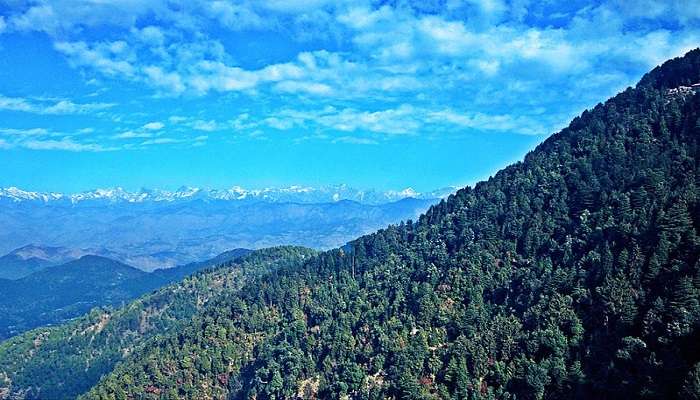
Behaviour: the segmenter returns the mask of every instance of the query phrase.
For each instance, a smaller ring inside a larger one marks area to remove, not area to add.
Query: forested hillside
[[[466,188],[430,210],[416,222],[408,222],[359,239],[344,248],[320,254],[304,264],[281,269],[214,303],[177,334],[166,336],[122,364],[84,397],[91,399],[126,398],[343,398],[596,398],[691,398],[700,394],[699,273],[698,142],[700,135],[700,96],[691,89],[668,91],[676,86],[700,81],[700,49],[650,72],[639,85],[586,112],[519,162],[472,188]]]
[[[74,398],[94,385],[102,375],[111,371],[116,363],[136,352],[157,335],[165,335],[188,323],[192,316],[223,293],[237,290],[252,277],[286,265],[299,263],[315,253],[311,250],[293,247],[280,247],[256,251],[247,255],[248,251],[241,249],[223,254],[220,259],[233,257],[234,261],[230,261],[216,268],[207,270],[186,278],[183,282],[166,287],[143,297],[127,306],[115,309],[107,307],[93,309],[89,314],[58,327],[45,327],[34,330],[0,343],[0,398],[11,396],[22,398],[53,399]],[[199,268],[201,263],[163,270],[160,278],[164,279]]]
[[[700,135],[700,95],[690,88],[675,88],[700,81],[700,49],[651,71],[638,85],[587,111],[518,162],[472,188],[464,188],[417,219],[360,238],[341,249],[321,253],[301,263],[298,259],[211,300],[189,320],[138,348],[83,396],[87,399],[168,398],[276,399],[289,398],[503,399],[638,398],[660,399],[697,398],[700,393],[700,224],[698,142]],[[26,358],[36,336],[26,335],[1,349],[2,361]],[[71,329],[55,330],[59,344]],[[26,350],[15,352],[21,342]]]
[[[0,340],[19,334],[39,326],[54,325],[79,316],[98,306],[119,306],[149,292],[171,283],[179,281],[198,270],[222,264],[248,254],[251,250],[243,249],[235,249],[221,254],[213,259],[155,271],[148,273],[110,259],[98,256],[88,255],[58,266],[49,266],[26,276],[15,280],[0,279],[0,316]]]
[[[61,322],[88,312],[92,308],[99,305],[111,305],[130,300],[148,291],[148,287],[129,284],[143,281],[147,273],[116,261],[96,256],[86,256],[62,265],[49,267],[17,280],[0,280],[0,314],[4,317],[0,321],[0,340],[38,326]]]

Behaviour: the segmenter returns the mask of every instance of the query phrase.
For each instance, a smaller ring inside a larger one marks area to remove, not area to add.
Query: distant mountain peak
[[[8,254],[24,260],[35,258],[50,261],[63,261],[67,259],[74,259],[85,253],[80,250],[71,249],[63,247],[53,246],[43,246],[35,244],[29,244],[16,249]]]
[[[278,188],[246,189],[240,186],[233,186],[228,189],[206,189],[189,186],[182,186],[174,191],[143,188],[136,192],[131,192],[121,187],[103,188],[72,194],[66,194],[51,192],[35,192],[23,190],[15,187],[0,188],[0,199],[14,203],[30,201],[47,203],[54,202],[64,202],[68,204],[76,204],[88,202],[127,203],[166,202],[184,201],[198,199],[209,201],[257,201],[281,203],[287,202],[306,203],[316,203],[337,202],[343,200],[350,200],[366,204],[382,204],[400,200],[405,198],[434,199],[443,198],[456,191],[457,187],[449,187],[426,192],[419,192],[410,187],[400,190],[377,191],[373,190],[359,190],[344,184],[316,187],[296,185]]]

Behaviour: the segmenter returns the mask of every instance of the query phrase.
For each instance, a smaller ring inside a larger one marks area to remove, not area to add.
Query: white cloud
[[[342,136],[337,138],[332,141],[334,143],[345,143],[349,144],[370,145],[374,145],[379,143],[375,140],[367,138],[348,136]]]
[[[515,116],[507,114],[488,114],[480,112],[459,112],[449,108],[442,109],[418,108],[404,103],[399,107],[374,111],[360,110],[348,108],[340,109],[329,107],[319,110],[305,110],[283,109],[260,121],[260,125],[280,130],[287,130],[298,127],[308,130],[320,129],[341,132],[393,135],[426,133],[430,134],[452,132],[475,131],[508,132],[517,134],[540,135],[551,133],[557,126],[557,116],[546,118],[540,115],[544,110],[538,110],[531,115]],[[331,141],[350,142],[354,141],[359,144],[371,144],[369,143],[358,143],[360,139],[365,142],[369,140],[376,142],[376,140],[353,135],[342,135],[335,138],[331,136]]]
[[[148,140],[141,143],[141,145],[146,146],[151,145],[172,144],[180,143],[184,141],[185,140],[180,139],[170,138],[157,138],[149,140]]]
[[[500,13],[506,11],[507,7],[503,1],[499,0],[467,0],[467,2],[477,6],[482,12],[489,14]]]
[[[42,30],[46,32],[53,33],[57,31],[61,24],[59,19],[51,6],[47,5],[40,5],[29,8],[25,13],[15,16],[12,20],[13,27],[19,30]]]
[[[282,130],[287,130],[293,128],[295,124],[293,120],[285,118],[269,117],[263,120],[264,124],[275,129]]]
[[[51,135],[51,132],[44,128],[30,128],[26,129],[6,128],[0,128],[0,134],[8,136],[29,137],[38,136],[42,136]]]
[[[0,95],[0,110],[17,111],[40,114],[83,114],[110,108],[116,105],[112,103],[75,103],[69,100],[59,100],[58,102],[40,101],[36,101],[24,98],[8,97]]]
[[[573,114],[635,81],[643,71],[672,56],[676,56],[700,42],[700,8],[687,1],[642,0],[635,2],[612,0],[579,7],[573,3],[564,8],[551,2],[487,0],[452,0],[444,2],[401,1],[379,6],[369,1],[286,0],[234,1],[102,1],[83,4],[68,0],[56,0],[14,5],[0,22],[0,30],[43,31],[54,41],[54,48],[90,80],[148,85],[158,96],[165,95],[221,98],[253,97],[261,107],[216,121],[205,113],[172,117],[166,121],[173,129],[209,132],[219,130],[258,132],[262,129],[312,128],[347,138],[365,138],[361,133],[393,135],[441,131],[483,130],[534,134],[549,133]],[[0,109],[49,114],[82,114],[111,106],[104,104],[79,104],[66,100],[44,101],[0,96]],[[259,59],[243,61],[245,48],[233,38],[245,30],[246,46],[265,45],[270,36],[309,42],[297,48],[317,49],[287,56],[260,54]],[[152,134],[165,126],[140,127],[112,137],[124,139],[161,139]],[[89,27],[109,27],[113,35],[102,35]],[[273,35],[256,35],[256,31],[273,31]]]
[[[186,88],[180,75],[174,72],[166,72],[161,68],[157,66],[148,66],[143,68],[146,77],[146,81],[154,86],[162,88],[170,92],[177,94],[184,92]]]
[[[209,132],[214,131],[220,129],[216,121],[212,120],[205,121],[203,120],[196,120],[192,122],[191,127],[196,130],[205,131]]]
[[[544,126],[534,118],[523,116],[514,117],[507,114],[496,115],[479,113],[463,114],[450,109],[436,111],[430,111],[425,113],[426,120],[433,123],[446,123],[463,128],[467,128],[480,130],[519,133],[523,134],[540,135],[550,133],[549,128]]]
[[[112,136],[112,138],[117,139],[124,139],[143,138],[149,138],[153,136],[153,134],[145,132],[144,132],[127,131],[122,133]]]
[[[0,109],[15,111],[33,112],[34,108],[31,104],[29,104],[27,100],[22,98],[11,98],[0,95]]]
[[[105,146],[99,143],[84,140],[86,134],[93,131],[85,131],[92,128],[80,129],[72,134],[51,131],[45,128],[29,128],[25,129],[11,128],[0,128],[0,141],[2,149],[21,148],[36,150],[54,150],[78,152],[97,152],[118,150],[118,147],[109,146]],[[84,139],[76,141],[79,137]]]
[[[142,41],[147,44],[153,46],[162,46],[165,41],[165,35],[162,29],[157,26],[150,25],[141,29],[136,28],[132,28],[132,32]]]
[[[611,2],[607,7],[617,10],[624,15],[631,17],[649,19],[654,19],[668,17],[675,19],[682,24],[686,24],[696,22],[700,17],[700,8],[696,2],[692,0],[642,0],[630,1],[616,0]]]
[[[169,122],[173,123],[171,124],[177,124],[186,121],[187,119],[186,117],[175,115],[168,117]]]
[[[76,42],[58,42],[54,44],[54,48],[67,56],[69,60],[73,65],[81,67],[85,66],[94,68],[102,73],[111,76],[119,75],[129,77],[135,76],[136,68],[126,59],[124,54],[115,54],[112,47],[114,43],[99,43],[92,45],[86,43],[82,41]]]
[[[40,0],[25,8],[21,2],[14,6],[20,10],[14,10],[13,16],[8,16],[8,23],[14,29],[21,31],[42,31],[52,35],[64,35],[78,31],[85,27],[110,26],[124,29],[132,27],[138,19],[156,14],[162,21],[176,22],[178,18],[181,19],[180,24],[184,26],[188,24],[188,15],[184,13],[178,13],[169,6],[177,7],[182,5],[159,0],[142,1],[138,0],[78,2],[70,0]]]
[[[311,124],[328,129],[344,132],[350,132],[361,131],[388,134],[416,134],[421,124],[416,118],[415,110],[412,106],[404,104],[396,108],[373,111],[362,111],[351,108],[337,109],[333,107],[327,107],[321,110],[311,111],[302,111],[290,109],[279,110],[275,115],[262,120],[263,124],[272,128],[285,130],[290,129],[294,126],[304,126]]]
[[[34,150],[58,150],[74,152],[99,152],[115,150],[118,148],[105,147],[99,144],[93,143],[78,143],[69,138],[64,138],[60,140],[30,140],[19,143],[19,146]]]
[[[319,116],[316,121],[321,124],[339,131],[355,132],[359,130],[390,134],[411,134],[418,133],[417,131],[420,126],[420,122],[414,119],[414,108],[409,105],[405,104],[394,109],[390,109],[375,111],[360,111],[348,108],[339,111],[335,113],[330,113]]]
[[[320,97],[338,96],[350,98],[364,96],[368,93],[381,91],[402,92],[413,90],[421,86],[421,79],[400,69],[392,71],[384,65],[379,70],[367,64],[351,61],[344,55],[323,50],[299,53],[296,58],[288,62],[272,63],[257,69],[248,69],[231,64],[224,48],[218,41],[210,40],[186,43],[178,42],[176,46],[162,44],[163,37],[153,32],[149,33],[150,40],[143,40],[146,29],[132,31],[134,42],[117,41],[89,42],[81,41],[60,41],[54,44],[55,49],[65,55],[73,66],[116,79],[124,79],[135,82],[144,82],[166,94],[179,95],[185,93],[203,95],[212,92],[230,92],[243,91],[252,95],[270,89],[287,94]]]
[[[55,104],[43,109],[41,113],[52,114],[82,114],[99,110],[103,110],[114,106],[114,104],[102,103],[77,104],[68,100],[62,100]]]
[[[164,128],[165,125],[161,122],[153,121],[155,122],[150,122],[145,124],[142,128],[148,130],[159,130],[163,128]]]
[[[257,130],[259,125],[257,122],[252,120],[251,115],[247,113],[243,113],[228,121],[228,125],[236,132],[242,131]]]
[[[433,16],[429,16],[416,21],[416,25],[417,31],[427,43],[425,50],[433,51],[439,54],[450,56],[458,56],[463,55],[480,45],[480,40],[479,35],[469,32],[461,21],[447,21],[439,17]]]
[[[328,85],[323,83],[296,81],[283,81],[275,84],[275,89],[283,92],[296,94],[305,93],[324,96],[331,95],[333,92],[332,88]]]
[[[342,13],[337,17],[340,22],[349,26],[357,30],[362,30],[384,21],[391,21],[394,17],[392,9],[387,5],[385,5],[376,10],[372,10],[368,7],[355,7],[348,10],[344,13]]]
[[[263,0],[259,3],[265,8],[271,10],[289,13],[298,13],[313,10],[333,2],[333,0]]]
[[[209,16],[218,20],[220,24],[229,29],[235,30],[258,29],[267,26],[268,22],[247,4],[243,3],[237,4],[227,1],[212,1],[205,7],[205,11]]]
[[[201,61],[196,66],[192,74],[186,78],[188,86],[194,89],[197,93],[204,94],[212,90],[224,92],[229,91],[238,91],[255,88],[259,81],[259,77],[254,73],[238,67],[230,67],[221,62],[207,61]]]

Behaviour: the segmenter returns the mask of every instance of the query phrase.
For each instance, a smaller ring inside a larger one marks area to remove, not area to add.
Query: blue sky
[[[468,0],[379,2],[308,0],[212,1],[187,0],[62,0],[44,1],[0,0],[0,186],[17,186],[32,190],[71,192],[109,186],[174,188],[183,185],[223,188],[238,185],[253,188],[269,186],[347,184],[360,188],[392,189],[411,186],[418,190],[473,183],[518,159],[577,114],[634,83],[651,67],[700,45],[700,9],[696,1],[621,0],[608,2]]]

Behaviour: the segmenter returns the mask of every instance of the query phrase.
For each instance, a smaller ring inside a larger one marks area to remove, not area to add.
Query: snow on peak
[[[14,203],[28,201],[48,203],[49,202],[66,201],[75,204],[86,202],[127,203],[166,202],[183,201],[197,199],[208,201],[249,201],[315,203],[336,202],[343,200],[350,200],[368,204],[381,204],[408,198],[428,199],[443,198],[454,192],[456,188],[450,187],[430,192],[421,193],[409,187],[401,190],[376,191],[372,190],[358,190],[344,185],[313,187],[297,185],[278,188],[248,189],[238,186],[234,186],[228,189],[205,189],[187,186],[181,187],[174,191],[144,188],[136,192],[130,192],[121,187],[103,188],[71,194],[32,192],[23,190],[16,187],[0,188],[0,200],[8,200]]]
[[[59,193],[45,193],[25,191],[13,186],[6,188],[0,188],[0,198],[6,198],[14,202],[28,201],[37,201],[48,202],[48,201],[61,199],[63,195]]]

